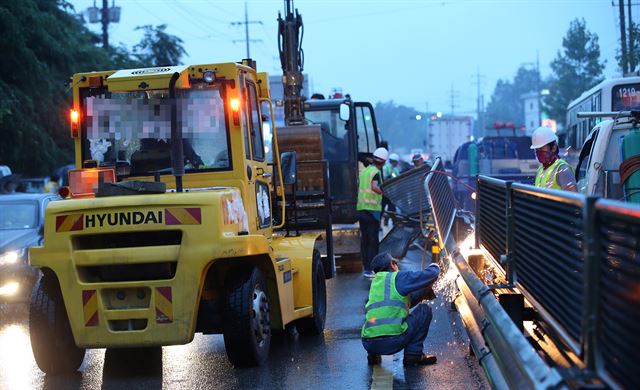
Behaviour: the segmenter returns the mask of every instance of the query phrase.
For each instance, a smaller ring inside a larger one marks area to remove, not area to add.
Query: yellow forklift
[[[272,199],[285,197],[283,187],[295,180],[295,158],[275,150],[273,164],[266,161],[261,106],[271,108],[267,74],[257,72],[251,59],[240,62],[83,73],[72,76],[73,106],[70,116],[77,168],[69,173],[69,186],[60,190],[65,200],[51,203],[46,211],[44,246],[30,249],[30,264],[41,269],[43,275],[34,288],[30,311],[30,337],[35,360],[44,373],[75,372],[81,364],[87,348],[149,347],[190,343],[196,333],[223,334],[228,358],[236,366],[260,365],[267,359],[272,331],[294,324],[301,335],[322,333],[326,309],[325,276],[317,243],[319,235],[307,233],[292,237],[272,234],[284,224],[286,202]],[[272,123],[274,142],[277,149],[277,133]],[[280,222],[273,222],[274,214],[280,215]]]

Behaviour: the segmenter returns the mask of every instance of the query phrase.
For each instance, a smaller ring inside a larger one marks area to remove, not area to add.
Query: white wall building
[[[472,135],[473,123],[472,117],[466,116],[446,116],[430,121],[429,143],[429,147],[426,152],[432,159],[439,156],[445,161],[452,161],[455,153],[459,146],[470,140]]]
[[[540,114],[539,97],[537,92],[533,91],[520,96],[523,101],[526,133],[528,135],[532,134],[533,130],[540,126]]]

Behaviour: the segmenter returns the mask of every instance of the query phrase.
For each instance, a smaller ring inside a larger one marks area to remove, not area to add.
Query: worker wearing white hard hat
[[[359,174],[359,186],[357,202],[357,211],[360,228],[361,254],[364,270],[363,276],[372,279],[375,275],[371,267],[371,261],[378,251],[378,233],[382,211],[382,203],[383,193],[380,187],[383,180],[381,169],[390,156],[386,148],[378,148],[373,153],[373,162]]]
[[[396,177],[400,175],[399,162],[400,158],[398,154],[394,153],[391,153],[388,160],[383,167],[382,171],[383,175],[383,180],[385,181]],[[382,210],[385,211],[385,210],[396,213],[396,208],[394,204],[390,202],[387,197],[383,197],[382,206]],[[383,219],[382,225],[388,226],[389,219],[388,217]]]
[[[535,149],[535,154],[537,159],[541,165],[538,169],[535,181],[537,187],[570,191],[577,192],[577,187],[573,168],[565,161],[559,157],[559,152],[558,139],[555,133],[551,128],[545,127],[539,127],[532,133],[532,144],[531,149]]]
[[[395,153],[391,153],[388,160],[383,167],[383,180],[387,180],[391,178],[396,177],[400,174],[399,167],[399,155]]]

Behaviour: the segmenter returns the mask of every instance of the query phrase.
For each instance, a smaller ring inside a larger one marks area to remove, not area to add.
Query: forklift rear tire
[[[39,368],[46,374],[66,374],[76,372],[82,364],[85,354],[85,349],[76,346],[73,336],[57,278],[49,270],[36,283],[32,294],[29,312],[29,330],[32,349],[35,360]]]
[[[325,325],[326,313],[326,294],[325,275],[319,252],[314,249],[313,256],[312,273],[313,317],[303,318],[296,321],[296,328],[301,335],[317,335],[322,334]]]
[[[244,367],[262,365],[266,360],[269,353],[271,334],[271,327],[268,296],[264,275],[258,267],[235,269],[230,270],[225,280],[224,319],[224,339],[227,355],[231,363],[235,366]]]

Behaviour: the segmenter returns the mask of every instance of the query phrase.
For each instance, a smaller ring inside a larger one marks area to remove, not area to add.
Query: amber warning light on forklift
[[[69,188],[70,192],[73,197],[81,197],[92,196],[97,192],[100,179],[105,183],[114,183],[116,178],[115,172],[115,168],[91,168],[87,169],[69,170]]]
[[[231,98],[230,101],[230,107],[232,111],[232,114],[234,125],[239,125],[240,123],[239,111],[240,107],[240,102],[238,98]]]
[[[73,138],[77,138],[79,135],[79,113],[77,110],[73,109],[70,112],[71,135]]]

